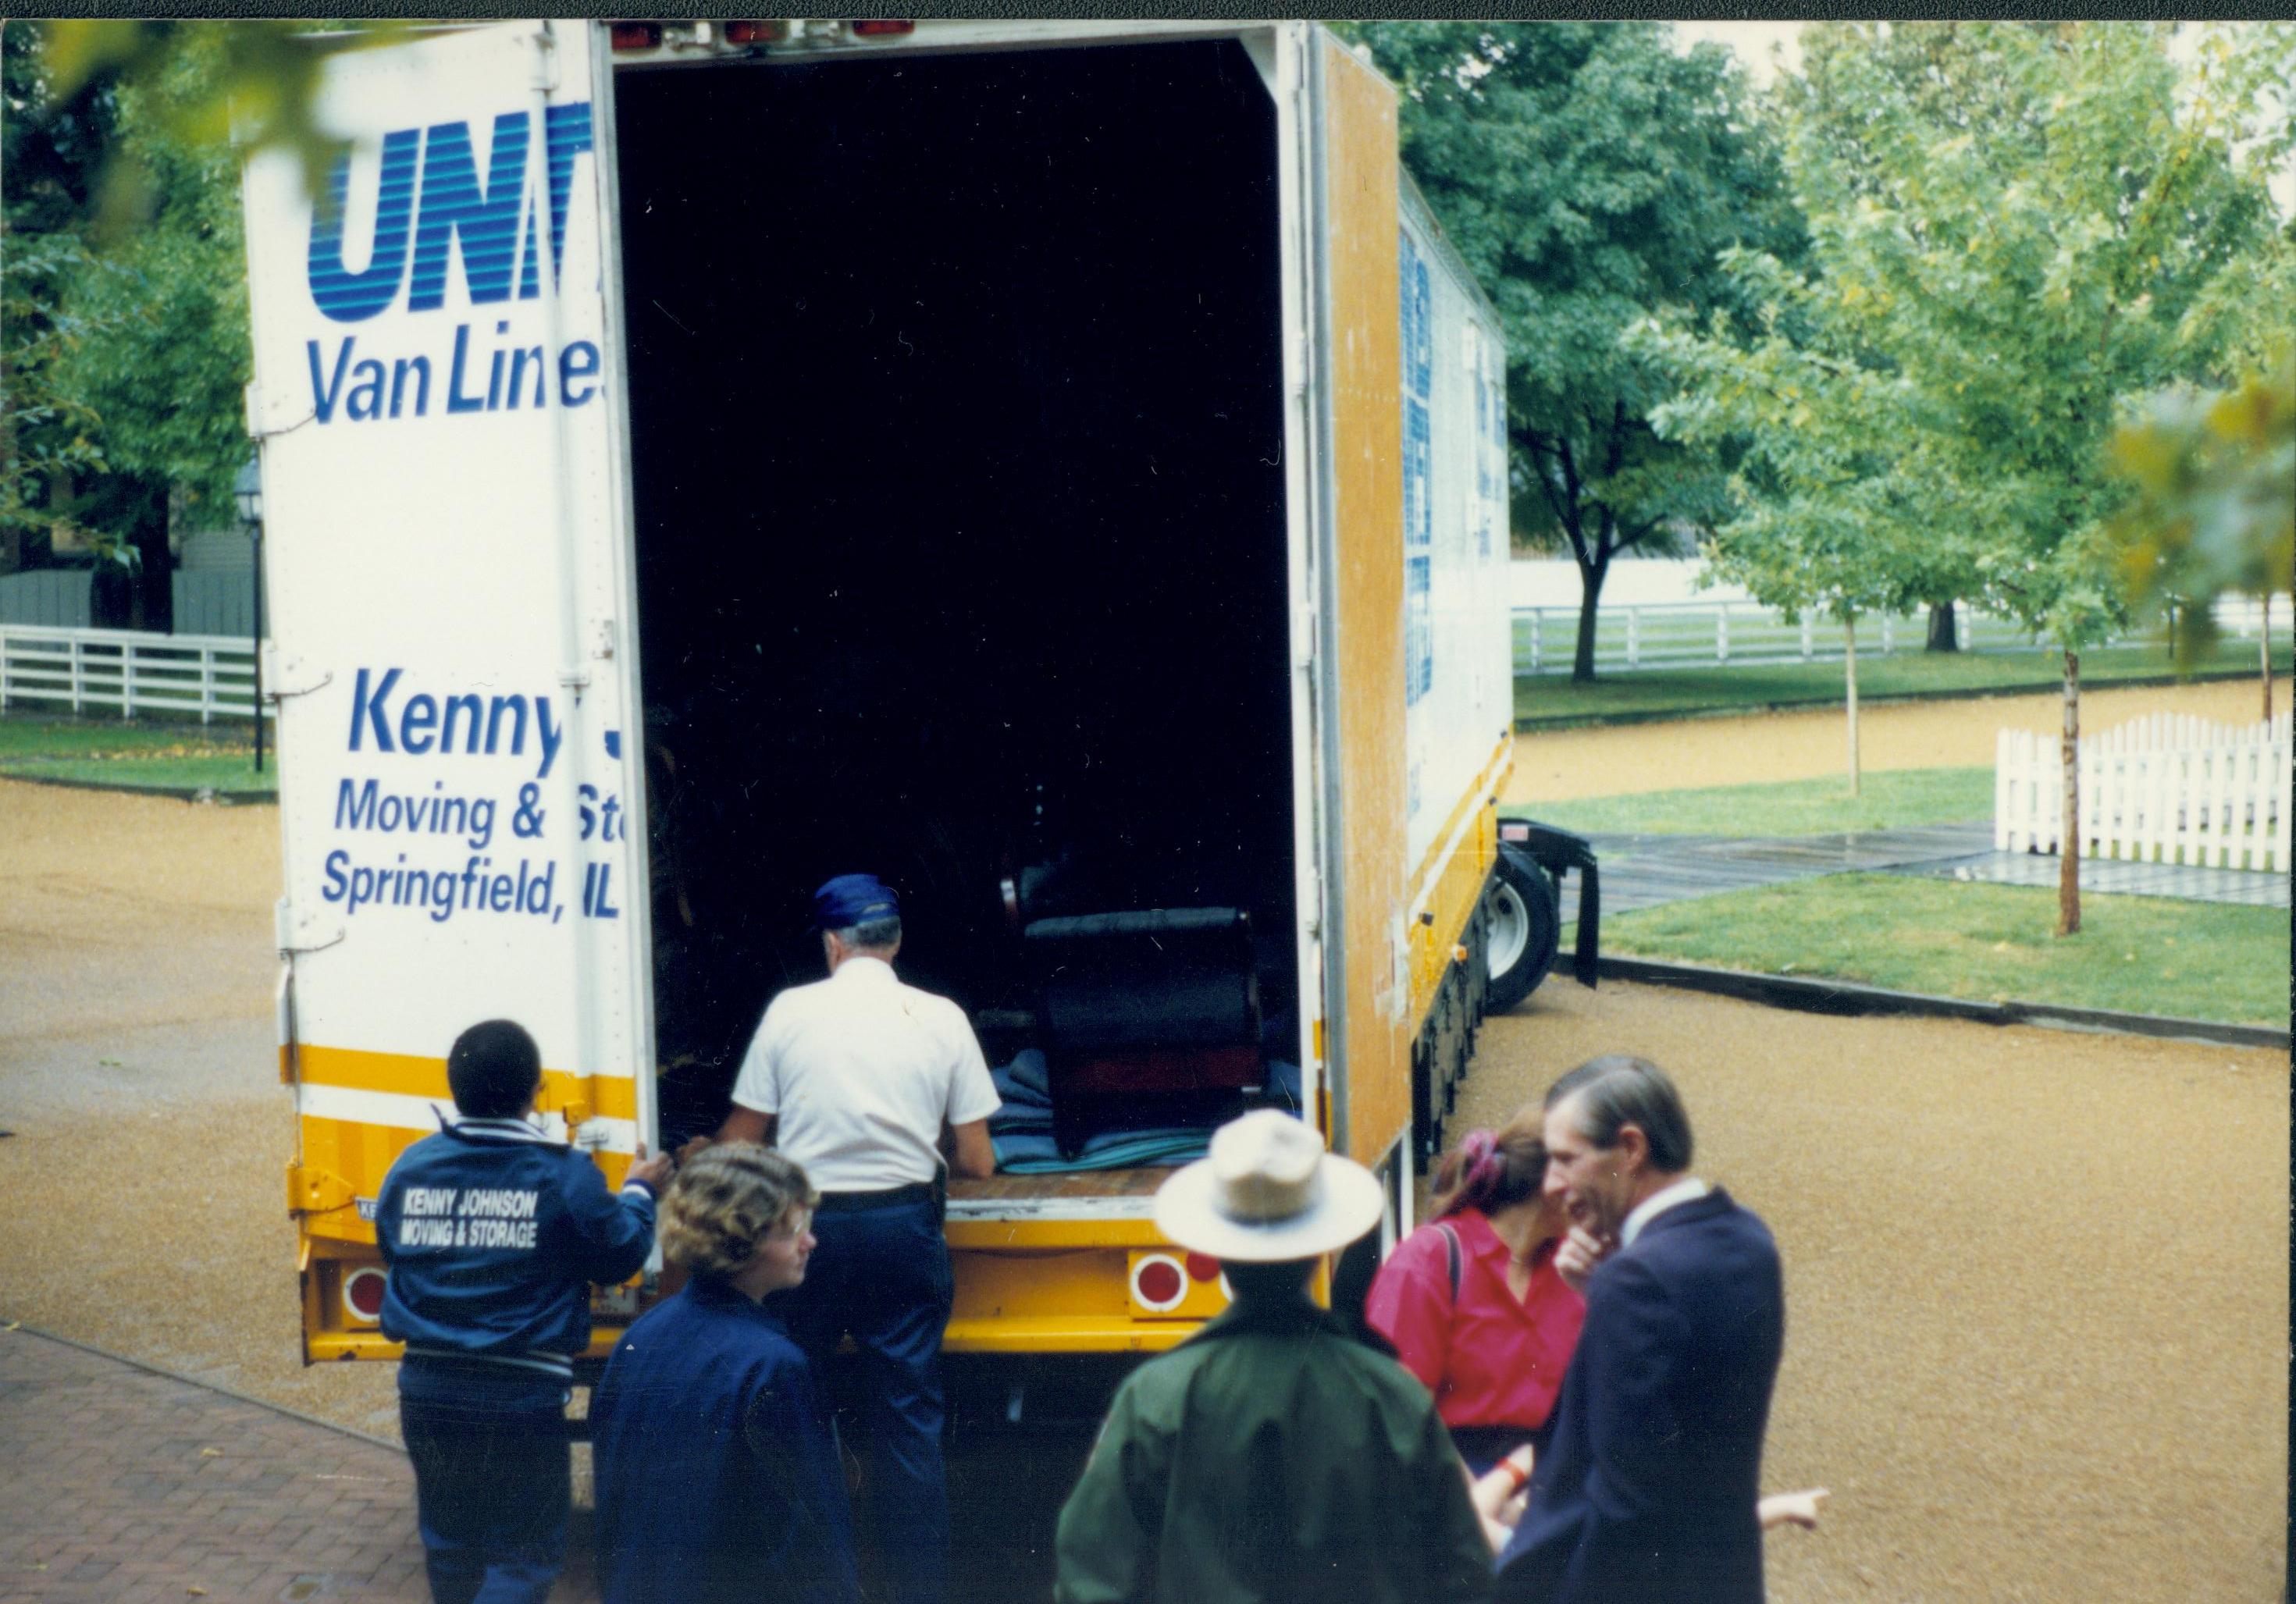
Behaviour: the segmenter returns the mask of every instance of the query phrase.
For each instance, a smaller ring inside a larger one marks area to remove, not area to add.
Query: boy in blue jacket
[[[563,1565],[571,1481],[564,1417],[575,1357],[589,1344],[589,1286],[623,1281],[644,1264],[653,1238],[654,1195],[672,1167],[667,1157],[635,1163],[619,1196],[611,1193],[588,1155],[544,1136],[528,1122],[542,1082],[539,1052],[531,1036],[514,1022],[492,1019],[463,1032],[447,1056],[447,1078],[459,1116],[453,1126],[413,1144],[391,1167],[376,1202],[376,1240],[390,1273],[381,1322],[384,1335],[406,1344],[399,1377],[402,1430],[416,1476],[418,1519],[436,1604],[542,1604]]]

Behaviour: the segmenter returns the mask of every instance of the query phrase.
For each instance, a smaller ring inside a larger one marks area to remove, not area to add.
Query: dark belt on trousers
[[[854,1210],[930,1201],[937,1196],[937,1188],[931,1183],[920,1183],[890,1189],[863,1191],[830,1191],[822,1193],[816,1209],[816,1214],[831,1214]]]

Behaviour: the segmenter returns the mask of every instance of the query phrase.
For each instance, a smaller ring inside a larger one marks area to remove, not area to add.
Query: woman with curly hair
[[[693,1600],[852,1604],[857,1595],[849,1495],[808,1361],[767,1296],[802,1282],[814,1240],[809,1223],[816,1199],[801,1168],[780,1153],[752,1143],[724,1143],[706,1150],[682,1166],[663,1202],[660,1239],[665,1258],[690,1273],[685,1287],[636,1321],[617,1344],[588,1412],[595,1458],[599,1568],[606,1604],[667,1604]]]
[[[1496,1132],[1476,1130],[1440,1162],[1434,1178],[1435,1218],[1398,1245],[1373,1281],[1365,1311],[1368,1323],[1396,1347],[1399,1360],[1435,1395],[1439,1412],[1472,1472],[1480,1477],[1522,1443],[1541,1444],[1585,1315],[1584,1298],[1555,1263],[1570,1225],[1560,1202],[1542,1195],[1546,1165],[1543,1108],[1533,1103]]]

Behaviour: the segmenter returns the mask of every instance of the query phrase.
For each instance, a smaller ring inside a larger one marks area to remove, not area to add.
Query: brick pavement
[[[222,1604],[298,1600],[373,1603],[427,1600],[407,1460],[391,1447],[19,1330],[0,1337],[0,1604],[133,1604],[205,1597]],[[570,1578],[557,1598],[588,1594]]]

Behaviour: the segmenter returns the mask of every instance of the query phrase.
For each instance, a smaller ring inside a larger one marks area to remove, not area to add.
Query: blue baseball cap
[[[824,931],[845,929],[873,921],[899,918],[899,904],[895,892],[874,876],[863,872],[836,876],[822,885],[814,894],[812,904],[814,928]]]

